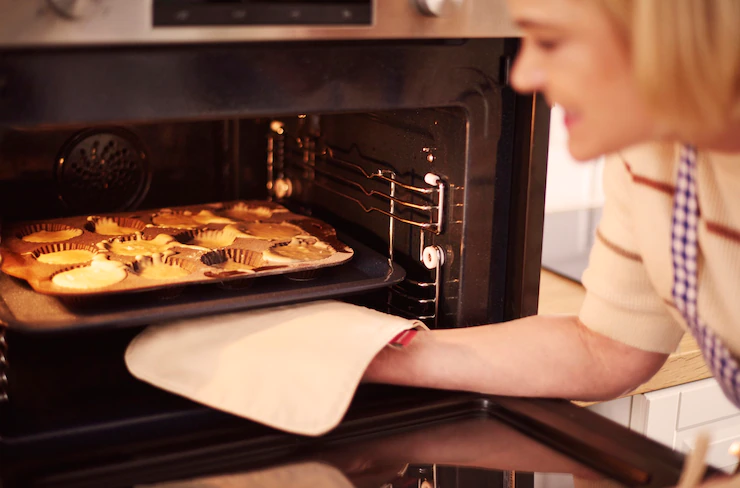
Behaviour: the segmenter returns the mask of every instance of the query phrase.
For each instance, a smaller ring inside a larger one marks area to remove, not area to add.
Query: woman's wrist
[[[432,332],[425,330],[415,331],[410,341],[405,342],[402,347],[390,344],[382,349],[372,360],[363,377],[363,382],[378,383],[400,384],[407,385],[412,384],[408,378],[416,376],[414,365],[421,350],[430,339]]]

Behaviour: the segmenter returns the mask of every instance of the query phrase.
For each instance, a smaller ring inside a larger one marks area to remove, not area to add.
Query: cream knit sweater
[[[587,294],[579,316],[581,321],[592,330],[629,345],[646,350],[667,353],[674,352],[686,328],[685,322],[672,302],[671,222],[674,187],[678,161],[678,148],[655,145],[637,147],[607,158],[604,173],[605,202],[603,216],[583,279]],[[699,260],[698,309],[700,315],[736,356],[740,354],[740,155],[700,152],[698,163],[698,195],[701,218],[698,233],[700,251]]]

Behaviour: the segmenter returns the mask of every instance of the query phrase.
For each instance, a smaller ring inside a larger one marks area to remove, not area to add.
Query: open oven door
[[[14,449],[12,457],[3,455],[1,486],[127,487],[136,486],[177,488],[248,486],[426,486],[452,487],[511,486],[514,478],[521,486],[531,486],[533,472],[570,473],[585,484],[611,480],[618,486],[673,486],[679,481],[684,456],[595,414],[565,401],[509,398],[380,386],[362,387],[343,423],[326,437],[312,438],[289,435],[244,420],[202,409],[202,416],[189,418],[196,428],[180,434],[157,433],[151,427],[149,439],[114,443],[107,447],[86,448],[83,442],[75,446],[36,448],[23,454]],[[203,425],[210,422],[214,428],[202,429]],[[717,474],[711,468],[706,475]]]

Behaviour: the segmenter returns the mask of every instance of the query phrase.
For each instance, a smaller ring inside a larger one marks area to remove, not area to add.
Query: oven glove
[[[153,488],[284,488],[352,488],[353,484],[335,467],[319,462],[305,462],[303,463],[286,465],[253,472],[212,476],[189,480],[160,483],[154,485],[141,485],[136,488],[145,488],[149,486]]]
[[[198,318],[148,327],[130,343],[125,353],[125,362],[132,375],[145,382],[200,403],[288,432],[314,436],[324,434],[339,424],[367,367],[375,355],[404,330],[426,327],[422,323],[385,314],[366,308],[335,301],[319,301],[309,303]]]

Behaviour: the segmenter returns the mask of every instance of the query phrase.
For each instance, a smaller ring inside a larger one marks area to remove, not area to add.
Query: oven
[[[295,1],[159,0],[2,0],[0,24],[0,216],[4,229],[18,222],[115,212],[134,212],[210,202],[266,200],[329,223],[356,252],[351,262],[304,281],[267,276],[248,289],[214,284],[181,288],[175,293],[142,293],[83,303],[36,294],[22,280],[0,275],[0,444],[10,452],[53,452],[75,446],[87,448],[223,427],[224,417],[135,380],[125,369],[122,353],[130,340],[149,323],[325,298],[336,298],[422,321],[432,328],[462,327],[504,321],[536,313],[539,274],[549,110],[539,97],[515,95],[507,80],[518,43],[502,2],[477,0],[299,0]]]

